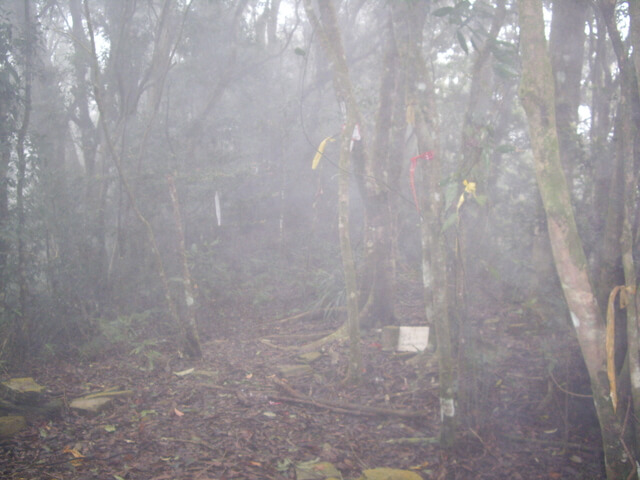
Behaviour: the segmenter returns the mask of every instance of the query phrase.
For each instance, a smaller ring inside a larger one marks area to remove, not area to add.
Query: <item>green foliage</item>
[[[147,310],[142,312],[125,315],[119,315],[113,319],[102,318],[95,320],[96,332],[91,339],[80,347],[80,354],[88,360],[98,360],[101,356],[111,353],[127,354],[143,361],[142,369],[153,370],[163,355],[156,349],[163,341],[158,334],[157,325],[160,317],[157,310]]]
[[[324,317],[327,318],[335,315],[338,309],[346,305],[346,290],[344,286],[344,280],[342,272],[337,270],[330,272],[320,269],[316,269],[309,280],[312,286],[310,293],[310,298],[314,298],[310,308],[312,310],[319,310],[324,311]]]

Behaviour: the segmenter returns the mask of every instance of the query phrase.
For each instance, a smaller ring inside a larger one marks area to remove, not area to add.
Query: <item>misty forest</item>
[[[640,1],[630,0],[3,0],[0,4],[0,477],[8,479],[224,479],[635,479],[640,475],[640,295],[636,288],[640,258]]]

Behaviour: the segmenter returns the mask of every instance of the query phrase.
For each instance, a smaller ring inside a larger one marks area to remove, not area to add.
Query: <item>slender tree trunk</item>
[[[555,263],[591,382],[594,401],[601,428],[607,477],[612,480],[626,478],[632,468],[627,458],[622,441],[622,425],[614,410],[609,393],[609,383],[607,379],[603,319],[587,271],[587,264],[571,206],[569,191],[560,162],[558,138],[556,130],[553,74],[545,42],[542,0],[519,0],[521,44],[523,69],[520,90],[520,97],[528,119],[531,143],[533,150],[536,177],[547,216],[547,224]]]
[[[549,43],[549,49],[555,83],[556,121],[561,159],[570,193],[573,189],[573,181],[575,169],[582,155],[582,151],[580,146],[576,129],[579,121],[578,110],[580,103],[580,88],[582,77],[582,68],[584,53],[586,14],[590,3],[585,0],[555,0],[553,4],[552,18]]]
[[[195,312],[195,300],[196,296],[190,272],[185,246],[185,239],[183,225],[175,183],[172,176],[168,176],[167,178],[174,214],[174,218],[178,235],[178,247],[182,268],[182,276],[184,300],[184,304],[186,312],[186,318],[184,321],[183,334],[185,341],[185,350],[191,353],[192,356],[201,357],[202,354]]]
[[[349,365],[346,380],[354,382],[359,380],[362,372],[362,359],[360,347],[359,307],[355,263],[352,251],[349,228],[349,183],[352,133],[357,125],[361,125],[358,108],[352,89],[345,55],[332,1],[319,2],[321,22],[316,15],[310,0],[305,0],[304,4],[307,15],[311,23],[320,34],[325,52],[332,66],[334,88],[338,97],[342,100],[346,114],[345,123],[341,137],[339,168],[338,207],[340,245],[344,272],[347,298],[348,327],[350,346]]]
[[[473,412],[480,412],[479,405],[472,404],[478,399],[478,384],[481,371],[477,364],[477,334],[475,325],[467,320],[470,305],[473,312],[475,300],[480,295],[474,295],[481,286],[476,282],[466,282],[468,278],[482,278],[481,265],[482,251],[474,247],[486,244],[486,207],[468,203],[461,209],[457,232],[455,274],[455,301],[452,306],[452,315],[457,321],[459,335],[458,342],[464,347],[458,349],[459,375],[458,403],[461,417],[472,426],[479,418],[473,418]],[[490,92],[494,90],[491,52],[506,17],[505,0],[497,0],[490,28],[484,43],[480,45],[473,62],[468,101],[461,136],[462,164],[458,169],[463,174],[463,178],[477,183],[479,191],[486,193],[489,168],[484,168],[482,161],[491,142],[492,126],[495,122],[495,115],[492,111]]]
[[[611,130],[612,120],[611,109],[613,90],[613,83],[607,45],[606,26],[599,9],[593,8],[594,16],[592,21],[590,36],[589,67],[591,87],[591,121],[589,137],[593,181],[591,187],[591,203],[593,207],[590,213],[590,231],[597,232],[590,240],[592,245],[590,260],[594,274],[593,279],[599,305],[605,305],[610,291],[611,285],[615,285],[615,267],[611,267],[610,257],[616,261],[620,258],[619,245],[614,233],[619,230],[616,226],[620,218],[620,195],[621,189],[618,185],[618,178],[613,178],[617,173],[617,157],[612,150],[608,140]],[[616,165],[610,165],[613,158]]]
[[[161,254],[159,250],[155,234],[151,225],[138,208],[136,198],[124,172],[120,157],[116,149],[107,124],[106,110],[103,103],[99,73],[100,71],[97,59],[95,40],[88,4],[85,0],[85,16],[87,21],[93,64],[92,75],[93,73],[94,94],[99,113],[108,153],[116,168],[120,183],[127,196],[130,205],[136,216],[144,227],[150,244],[152,254],[155,261],[158,274],[163,290],[167,306],[172,319],[184,334],[185,354],[195,358],[201,357],[201,352],[197,332],[190,331],[190,326],[182,321],[170,291],[169,284]]]
[[[27,160],[26,143],[30,122],[31,110],[32,106],[31,102],[33,67],[33,56],[35,39],[30,0],[23,0],[24,27],[24,89],[22,122],[18,132],[16,144],[17,166],[16,180],[17,240],[17,247],[18,259],[17,272],[19,292],[19,299],[20,321],[16,331],[18,340],[19,350],[23,356],[29,350],[29,333],[30,329],[28,307],[27,265],[25,239],[26,218],[25,199],[25,191]]]

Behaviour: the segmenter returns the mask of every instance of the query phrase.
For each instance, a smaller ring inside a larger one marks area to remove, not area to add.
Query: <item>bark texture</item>
[[[337,23],[333,2],[328,1],[319,3],[320,20],[316,15],[310,0],[305,0],[305,10],[311,23],[321,36],[324,49],[332,68],[334,88],[339,99],[343,102],[346,114],[345,123],[341,137],[339,166],[338,211],[338,227],[347,298],[347,309],[348,317],[347,322],[350,344],[350,350],[347,380],[351,382],[359,381],[362,371],[362,358],[360,348],[359,306],[355,263],[351,244],[349,226],[349,183],[352,133],[356,125],[361,124],[359,112],[349,77],[349,73],[340,33]]]
[[[422,54],[424,24],[426,17],[425,5],[399,1],[395,6],[396,24],[396,34],[398,38],[398,47],[407,75],[407,105],[415,107],[415,130],[419,153],[431,151],[432,155],[421,159],[422,185],[420,199],[421,215],[422,271],[427,320],[435,327],[439,373],[441,427],[440,442],[444,447],[454,446],[457,416],[454,356],[452,351],[447,289],[447,258],[441,218],[444,197],[440,184],[441,180],[437,106],[435,100],[435,88],[431,72],[427,71],[425,59]]]
[[[547,217],[547,223],[554,260],[590,379],[596,409],[602,433],[607,479],[627,478],[632,466],[626,457],[621,441],[622,425],[615,413],[609,394],[609,385],[606,372],[604,325],[599,307],[588,275],[586,259],[573,214],[568,188],[560,160],[558,137],[556,130],[554,81],[544,34],[542,0],[519,0],[521,44],[523,69],[520,90],[520,97],[527,115],[537,181]]]

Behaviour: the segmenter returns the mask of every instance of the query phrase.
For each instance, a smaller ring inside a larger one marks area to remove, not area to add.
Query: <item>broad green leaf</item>
[[[513,145],[509,144],[504,144],[497,146],[495,149],[496,153],[506,154],[507,153],[511,153],[515,151],[515,147]]]

